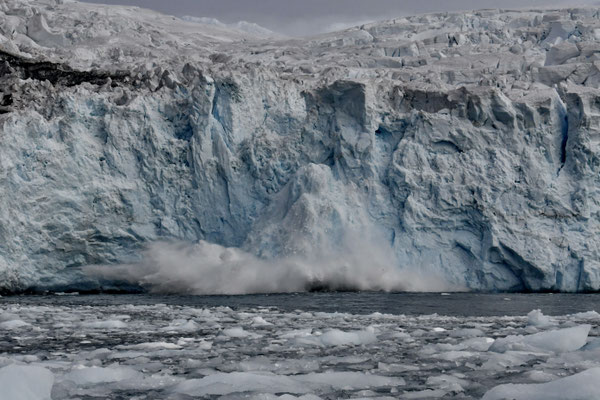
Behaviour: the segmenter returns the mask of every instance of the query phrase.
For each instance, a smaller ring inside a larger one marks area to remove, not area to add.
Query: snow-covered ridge
[[[266,38],[280,38],[283,36],[276,33],[255,23],[253,23],[246,21],[240,21],[230,24],[226,24],[215,18],[205,17],[200,17],[188,16],[187,15],[180,18],[185,21],[211,25],[215,25],[221,27],[233,29],[256,36]]]
[[[94,264],[136,264],[145,246],[159,240],[203,241],[219,245],[225,264],[233,247],[248,255],[274,260],[320,255],[326,260],[350,247],[351,260],[340,263],[338,276],[360,267],[377,271],[360,258],[374,248],[384,249],[382,258],[398,269],[441,277],[449,286],[488,290],[509,289],[582,291],[600,289],[598,131],[600,127],[600,22],[597,8],[530,11],[488,10],[457,14],[436,14],[396,19],[306,39],[266,40],[226,27],[192,23],[146,10],[47,0],[0,3],[0,191],[0,286],[6,290],[97,285],[97,277],[84,276],[79,267]],[[158,259],[145,260],[135,271],[169,271],[173,266]],[[309,283],[336,286],[311,269]],[[136,273],[134,281],[149,281]]]

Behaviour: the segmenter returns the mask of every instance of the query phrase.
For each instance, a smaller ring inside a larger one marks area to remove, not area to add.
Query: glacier
[[[251,35],[266,38],[264,39],[270,38],[274,39],[279,38],[284,38],[285,36],[270,30],[257,24],[246,21],[239,21],[235,23],[226,24],[215,18],[205,17],[196,17],[187,15],[181,17],[181,19],[190,22],[195,22],[201,24],[214,25],[225,28],[229,28],[250,34]]]
[[[216,24],[196,23],[134,7],[101,6],[64,0],[13,0],[0,5],[0,291],[91,289],[109,285],[111,280],[86,273],[87,266],[123,266],[143,262],[144,252],[166,241],[220,247],[223,257],[235,250],[277,266],[278,260],[349,250],[361,255],[364,249],[383,248],[397,270],[423,271],[444,280],[448,286],[473,290],[600,291],[600,196],[600,11],[596,8],[525,10],[489,10],[404,17],[308,38],[267,38]],[[362,266],[378,272],[367,257]]]

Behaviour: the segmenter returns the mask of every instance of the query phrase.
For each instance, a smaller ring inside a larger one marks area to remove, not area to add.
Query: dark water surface
[[[600,310],[598,294],[560,294],[394,293],[304,293],[298,294],[229,296],[89,295],[8,296],[0,298],[0,400],[6,391],[25,391],[32,381],[40,384],[39,373],[51,375],[46,390],[54,400],[143,399],[147,400],[222,399],[232,400],[252,398],[274,399],[281,394],[313,394],[324,400],[362,398],[405,398],[475,400],[502,384],[523,384],[535,394],[544,388],[539,381],[553,381],[579,374],[576,381],[593,388],[600,376],[600,314],[582,312]],[[18,379],[2,380],[3,368],[19,368]],[[502,351],[502,340],[514,347],[517,351]],[[541,309],[545,316],[537,312],[525,317],[532,309]],[[499,349],[491,348],[499,340]],[[599,397],[576,397],[595,400]]]
[[[202,307],[228,306],[235,310],[260,307],[273,307],[283,311],[301,310],[306,311],[337,312],[357,314],[370,314],[375,312],[399,315],[424,315],[433,314],[468,317],[483,316],[522,316],[534,309],[540,309],[545,315],[562,315],[595,310],[600,312],[600,294],[513,294],[451,293],[447,294],[433,293],[371,293],[335,292],[333,293],[309,293],[262,295],[220,296],[156,295],[143,294],[123,295],[87,295],[10,296],[0,298],[0,303],[16,303],[33,305],[110,306],[121,304],[144,305],[161,304]]]

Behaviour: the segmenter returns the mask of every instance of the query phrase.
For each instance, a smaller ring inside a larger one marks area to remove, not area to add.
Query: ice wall
[[[6,291],[33,288],[90,288],[108,284],[82,273],[81,266],[137,263],[149,243],[166,240],[201,241],[239,249],[267,261],[312,255],[341,247],[349,234],[364,238],[364,244],[381,241],[397,269],[421,270],[443,278],[450,286],[486,290],[598,290],[600,286],[598,201],[600,86],[600,23],[596,9],[528,11],[488,11],[403,18],[303,40],[264,41],[216,26],[203,26],[142,10],[55,1],[0,4],[0,287]]]

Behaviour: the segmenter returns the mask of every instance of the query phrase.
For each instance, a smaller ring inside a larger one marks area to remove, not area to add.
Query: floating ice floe
[[[176,386],[172,391],[193,396],[220,395],[248,391],[256,391],[266,393],[283,393],[302,394],[334,389],[345,390],[353,390],[367,388],[375,388],[384,386],[402,386],[406,382],[401,378],[384,377],[355,372],[335,372],[313,373],[302,375],[285,376],[266,373],[233,372],[226,374],[214,374],[198,380],[189,380]]]
[[[559,353],[577,350],[586,344],[587,339],[591,326],[586,324],[564,329],[554,330],[524,336],[520,335],[511,335],[504,338],[497,339],[491,346],[489,350],[495,352],[503,353],[510,350],[515,350],[528,351],[526,350],[549,351]]]
[[[166,331],[192,332],[196,331],[200,329],[200,325],[192,320],[180,319],[182,320],[176,320],[171,322],[168,326],[161,329],[161,330]]]
[[[113,366],[108,368],[96,367],[86,367],[76,368],[63,377],[66,380],[71,381],[78,385],[94,385],[104,383],[118,382],[133,379],[140,378],[144,375],[133,369],[127,367]]]
[[[116,347],[120,349],[143,350],[164,349],[170,349],[170,350],[183,348],[178,344],[166,342],[148,342],[146,343],[142,343],[134,345],[122,346]]]
[[[119,320],[100,320],[98,321],[86,321],[81,323],[81,327],[85,328],[94,329],[122,329],[127,327],[127,323],[123,321]]]
[[[374,332],[374,328],[368,328],[364,330],[350,332],[346,332],[335,329],[330,330],[320,335],[311,335],[297,338],[295,343],[307,345],[328,346],[337,346],[352,345],[356,346],[361,345],[367,345],[377,341],[377,337]]]
[[[252,325],[257,326],[272,326],[273,324],[271,323],[266,321],[263,317],[259,316],[252,318]]]
[[[30,324],[18,319],[13,319],[15,320],[9,320],[1,322],[0,323],[0,330],[4,329],[5,330],[16,330],[22,328],[31,326],[30,325]]]
[[[508,384],[500,385],[492,389],[485,394],[482,400],[504,400],[508,399],[515,400],[595,400],[600,399],[600,368],[593,368],[574,375],[549,382],[540,384]]]
[[[15,365],[13,364],[0,368],[0,399],[5,400],[51,400],[51,392],[54,381],[54,375],[47,369],[39,366],[29,365]]]
[[[240,338],[247,338],[256,339],[261,337],[261,335],[251,332],[245,330],[241,327],[234,327],[232,328],[224,329],[222,332],[222,336],[239,339]]]

